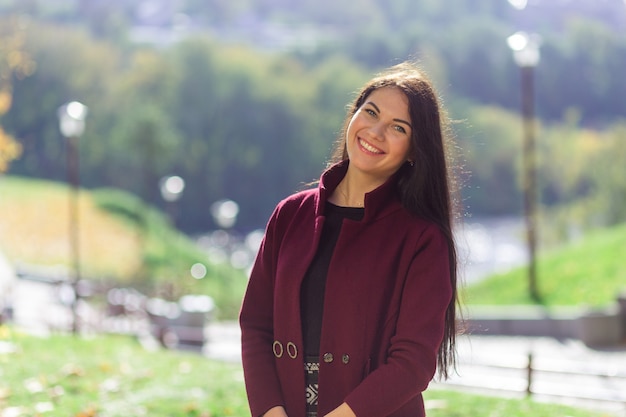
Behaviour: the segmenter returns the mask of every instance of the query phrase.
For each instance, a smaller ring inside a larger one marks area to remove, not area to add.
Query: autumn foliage
[[[12,83],[14,78],[22,79],[32,74],[36,68],[34,62],[23,49],[24,42],[21,19],[17,17],[10,17],[3,20],[0,25],[0,118],[9,111],[12,101]],[[10,135],[5,132],[0,124],[0,173],[7,171],[11,162],[20,157],[22,150],[21,145]]]

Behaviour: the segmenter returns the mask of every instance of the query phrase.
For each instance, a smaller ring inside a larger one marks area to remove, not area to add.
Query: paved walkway
[[[0,282],[9,281],[15,275],[12,267],[8,260],[7,260],[5,255],[0,251]]]
[[[626,416],[626,346],[617,346],[612,349],[600,350],[591,349],[578,340],[571,339],[560,341],[550,338],[486,336],[465,336],[460,338],[458,344],[459,360],[458,373],[446,382],[433,384],[433,388],[455,388],[484,393],[523,397],[529,388],[529,359],[531,364],[530,383],[530,390],[534,399],[587,407],[591,409],[611,412],[618,416]]]
[[[10,297],[12,297],[12,289],[15,284],[16,280],[15,272],[13,268],[2,252],[0,250],[0,311],[9,301]]]

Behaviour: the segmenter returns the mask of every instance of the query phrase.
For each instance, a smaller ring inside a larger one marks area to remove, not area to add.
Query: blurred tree
[[[600,22],[580,18],[571,20],[562,33],[548,33],[542,46],[542,60],[537,69],[537,100],[539,111],[545,119],[560,120],[568,108],[575,107],[581,112],[581,122],[588,126],[600,126],[610,124],[611,120],[626,114],[626,101],[622,97],[626,89],[626,78],[621,74],[626,66],[626,37],[611,30]]]
[[[623,161],[626,156],[626,122],[617,122],[605,131],[599,131],[581,128],[575,124],[579,117],[574,110],[569,110],[564,124],[544,128],[539,150],[540,166],[539,176],[544,205],[542,211],[542,240],[549,244],[560,243],[567,239],[576,238],[589,229],[600,227],[609,227],[626,221],[626,184]]]
[[[40,2],[42,0],[23,0],[19,1],[8,2],[8,6],[3,4],[9,14],[19,15],[20,14],[33,16],[37,16],[41,7]]]
[[[185,231],[205,230],[214,226],[206,208],[216,199],[232,198],[242,206],[237,226],[244,230],[262,226],[278,200],[318,177],[345,115],[345,107],[355,89],[377,69],[411,56],[420,60],[438,86],[454,118],[468,120],[458,125],[458,142],[465,155],[467,169],[473,173],[464,192],[473,215],[517,214],[520,208],[516,163],[520,120],[497,106],[518,110],[517,70],[506,46],[507,25],[489,20],[478,10],[469,11],[466,0],[448,0],[445,6],[460,5],[449,15],[437,1],[420,3],[422,13],[408,13],[413,5],[400,2],[396,9],[397,30],[351,31],[352,25],[345,25],[346,39],[311,52],[277,53],[221,43],[204,35],[165,47],[131,45],[97,41],[81,29],[55,26],[32,19],[24,31],[24,50],[38,62],[37,71],[26,79],[13,78],[13,104],[2,121],[7,132],[20,139],[24,156],[11,167],[18,174],[64,180],[64,145],[58,132],[57,107],[74,98],[90,106],[88,129],[81,141],[81,179],[84,186],[114,186],[131,190],[155,205],[162,203],[156,187],[160,176],[175,173],[186,179],[187,187],[180,203]],[[606,57],[607,53],[594,52],[593,71],[601,71],[599,63],[606,58],[612,69],[598,80],[586,81],[583,73],[563,66],[574,55],[581,69],[590,58],[579,54],[579,46],[554,37],[545,39],[545,62],[537,69],[538,107],[560,115],[556,123],[561,125],[565,107],[562,97],[569,97],[581,116],[570,129],[577,133],[591,114],[582,98],[595,87],[619,110],[615,88],[622,82],[613,75],[620,57]],[[542,196],[550,206],[584,197],[581,187],[558,182],[548,168]],[[591,29],[595,40],[585,39],[590,47],[601,46],[607,51],[618,51],[622,42],[599,29]],[[616,117],[607,104],[602,112],[607,121]],[[475,13],[476,19],[459,19],[463,13]],[[582,178],[581,184],[595,184],[595,179]]]
[[[451,27],[445,32],[440,51],[446,63],[451,92],[458,97],[465,97],[489,105],[495,104],[517,110],[519,106],[519,82],[517,78],[518,70],[513,61],[513,57],[506,43],[506,37],[510,35],[506,26],[487,18],[477,17],[458,26]]]
[[[6,172],[8,170],[10,162],[18,158],[21,154],[22,150],[19,144],[9,135],[0,127],[0,173]],[[0,101],[4,98],[0,97]]]
[[[109,133],[108,149],[106,153],[110,155],[105,164],[97,167],[98,171],[106,173],[111,185],[132,191],[146,201],[156,205],[162,204],[159,188],[159,181],[164,176],[172,174],[173,168],[180,157],[176,152],[179,144],[179,136],[170,123],[170,118],[158,104],[144,103],[130,109],[116,120],[116,125]]]
[[[521,213],[521,199],[519,177],[520,165],[521,133],[519,129],[511,128],[511,126],[521,126],[521,121],[518,116],[498,107],[466,106],[462,113],[457,113],[455,117],[461,118],[465,121],[454,125],[459,132],[457,140],[465,167],[469,172],[467,178],[462,179],[464,202],[465,208],[469,214],[476,216],[497,216]]]
[[[25,48],[37,65],[36,71],[30,76],[14,84],[14,94],[13,105],[7,115],[5,128],[20,139],[24,151],[23,157],[13,165],[17,174],[61,180],[65,178],[64,142],[61,137],[58,127],[57,108],[64,103],[73,100],[81,101],[90,108],[90,113],[97,115],[111,88],[109,83],[117,69],[118,57],[108,44],[94,42],[84,32],[42,24],[32,20],[25,29]],[[99,137],[93,137],[89,123],[85,134],[81,139],[81,154],[85,143],[105,145],[106,141]]]
[[[566,111],[564,123],[543,128],[537,150],[541,195],[541,200],[545,206],[564,205],[572,203],[579,199],[587,198],[593,191],[593,175],[589,165],[589,158],[595,158],[600,150],[602,141],[599,132],[580,129],[580,114],[574,107]]]
[[[78,5],[77,16],[90,27],[92,33],[95,37],[123,42],[126,38],[127,33],[132,21],[137,5],[123,0],[77,0]]]
[[[606,153],[608,161],[600,161],[599,170],[597,177],[599,188],[604,194],[608,211],[607,220],[610,225],[626,222],[626,177],[623,164],[626,159],[626,121],[622,120],[611,127],[606,133],[608,145],[606,148]]]
[[[179,157],[176,151],[180,136],[172,121],[169,107],[174,93],[174,81],[173,67],[163,55],[144,48],[130,52],[127,67],[113,74],[110,80],[112,87],[100,100],[100,114],[94,117],[92,130],[95,136],[102,137],[103,141],[94,141],[84,145],[88,154],[85,159],[92,172],[98,175],[90,180],[90,184],[100,186],[104,184],[132,191],[146,201],[155,204],[161,202],[158,185],[159,179],[165,175],[170,175]]]
[[[31,75],[35,69],[35,63],[25,50],[24,43],[24,20],[16,16],[11,16],[0,19],[0,118],[8,112],[12,105],[14,80],[21,80]],[[7,171],[11,162],[21,156],[22,146],[0,126],[0,173]]]

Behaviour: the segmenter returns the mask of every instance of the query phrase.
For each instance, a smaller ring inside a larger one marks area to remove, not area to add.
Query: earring
[[[409,160],[407,161],[410,166],[413,167],[415,163],[413,162],[415,161]]]

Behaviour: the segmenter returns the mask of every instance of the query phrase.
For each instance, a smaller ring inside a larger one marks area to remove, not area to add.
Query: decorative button
[[[292,342],[288,342],[286,347],[287,353],[290,358],[295,359],[297,356],[297,349],[296,345]]]
[[[332,353],[326,353],[323,355],[323,359],[325,363],[329,363],[333,362],[334,358]]]
[[[284,352],[283,346],[278,340],[274,341],[274,342],[272,347],[274,355],[278,358],[282,357],[282,356]]]
[[[348,364],[350,360],[350,358],[348,354],[343,354],[342,357],[342,361],[344,364]]]

